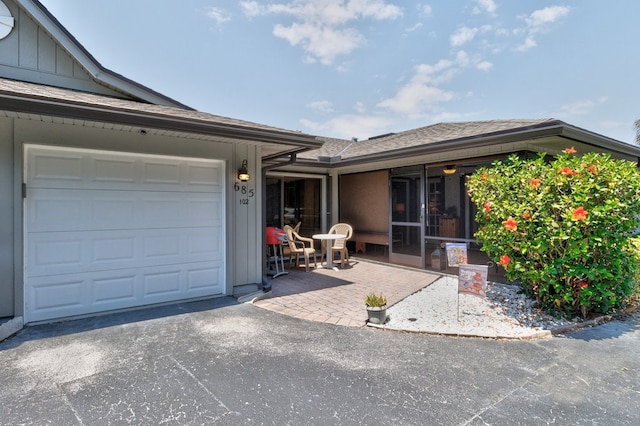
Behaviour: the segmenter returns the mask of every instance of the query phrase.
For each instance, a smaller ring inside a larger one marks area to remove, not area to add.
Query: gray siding
[[[13,175],[14,171],[13,164],[14,159],[13,148],[13,120],[0,117],[0,219],[0,265],[0,318],[14,316],[14,250],[13,246],[14,240],[14,208]]]
[[[4,39],[0,40],[0,76],[25,81],[120,97],[125,97],[123,94],[110,89],[93,81],[89,73],[74,58],[25,12],[10,0],[4,0],[15,20],[15,26],[12,32]]]
[[[0,197],[2,201],[0,208],[0,283],[0,316],[22,315],[24,286],[20,274],[23,264],[20,242],[23,234],[22,206],[20,193],[23,171],[22,153],[25,143],[34,144],[96,149],[224,160],[227,164],[226,189],[226,232],[227,276],[226,291],[231,295],[236,287],[261,283],[263,263],[261,209],[262,201],[260,165],[260,147],[254,144],[235,144],[179,138],[150,134],[142,135],[134,131],[121,131],[109,128],[70,125],[57,122],[35,121],[2,117],[0,121]],[[251,179],[247,186],[253,193],[252,198],[234,189],[237,171],[243,160],[247,158]],[[19,247],[14,256],[14,244]],[[248,198],[248,203],[241,201]]]

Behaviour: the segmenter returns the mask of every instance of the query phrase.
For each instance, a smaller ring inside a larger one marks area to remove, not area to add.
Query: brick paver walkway
[[[268,297],[253,302],[256,306],[286,315],[309,320],[348,326],[360,327],[366,325],[367,315],[364,303],[365,295],[371,292],[385,293],[389,307],[435,281],[440,275],[416,269],[398,267],[392,265],[375,263],[352,257],[349,266],[342,269],[332,270],[320,268],[306,272],[302,269],[290,268],[289,274],[271,280],[272,292]]]

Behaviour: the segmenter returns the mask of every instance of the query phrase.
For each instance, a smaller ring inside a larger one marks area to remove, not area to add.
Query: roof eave
[[[633,156],[640,157],[640,146],[627,143],[611,138],[592,132],[582,128],[571,125],[565,124],[562,133],[563,136],[569,139],[601,147],[608,150],[622,153]]]
[[[298,160],[297,164],[313,167],[326,167],[331,168],[353,166],[380,161],[393,160],[409,157],[441,153],[500,144],[520,142],[526,140],[538,139],[556,136],[604,148],[610,151],[640,157],[640,146],[635,146],[582,129],[565,123],[559,120],[554,120],[540,125],[477,136],[470,136],[462,138],[439,141],[434,143],[358,156],[334,162],[320,162],[308,159]]]
[[[500,144],[518,142],[527,139],[534,139],[552,136],[561,135],[562,131],[562,125],[555,125],[537,129],[528,128],[524,130],[515,131],[505,134],[496,134],[477,136],[472,136],[456,139],[439,141],[426,145],[422,145],[409,148],[404,148],[367,155],[357,157],[352,159],[348,158],[343,160],[337,165],[342,166],[349,166],[378,161],[390,160],[407,157],[439,153]]]
[[[57,100],[26,97],[0,93],[0,109],[21,113],[100,122],[188,133],[212,135],[248,141],[271,143],[316,149],[322,145],[314,136],[303,134],[297,134],[284,131],[251,128],[245,126],[217,123],[208,121],[147,112],[125,110],[103,106],[78,104]]]
[[[34,20],[42,25],[47,32],[64,47],[71,56],[77,60],[80,64],[95,80],[126,94],[145,101],[159,105],[172,106],[188,109],[193,109],[173,99],[125,77],[106,68],[99,63],[79,42],[46,8],[43,4],[36,0],[15,0]]]

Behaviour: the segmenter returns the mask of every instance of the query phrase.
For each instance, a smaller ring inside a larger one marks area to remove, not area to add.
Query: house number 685
[[[245,185],[241,185],[235,182],[234,186],[234,190],[247,197],[243,198],[239,198],[239,203],[242,205],[248,205],[249,203],[249,198],[253,198],[255,195],[254,189],[249,188]]]

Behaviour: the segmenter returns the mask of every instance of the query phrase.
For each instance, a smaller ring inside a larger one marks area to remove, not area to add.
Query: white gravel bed
[[[488,283],[486,298],[465,294],[458,294],[458,278],[454,276],[444,276],[428,286],[390,307],[387,312],[388,320],[383,327],[417,332],[488,337],[521,338],[542,337],[549,334],[548,330],[577,323],[579,318],[572,321],[557,319],[535,307],[535,301],[524,295],[518,293],[519,287],[495,283]]]

